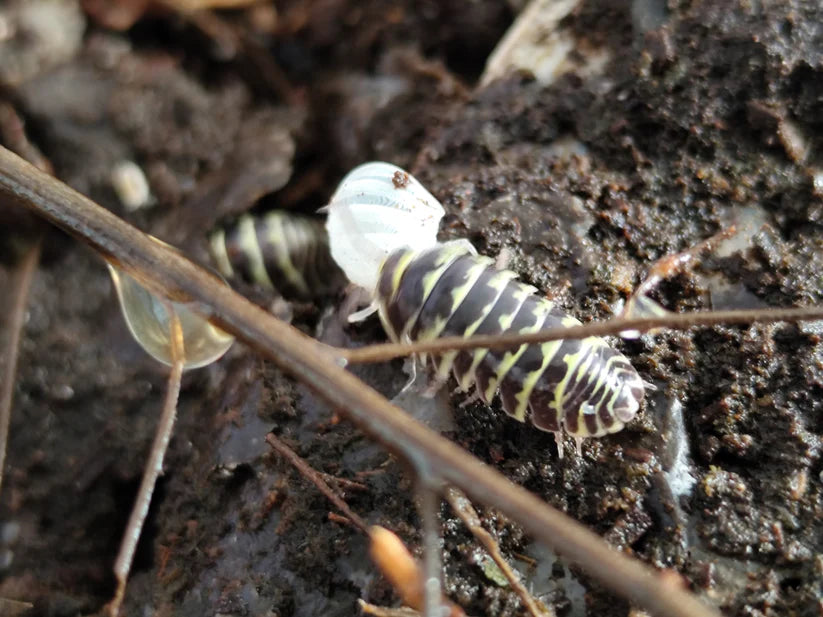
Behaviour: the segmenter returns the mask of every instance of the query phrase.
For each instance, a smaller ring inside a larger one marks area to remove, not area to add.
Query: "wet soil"
[[[583,48],[604,51],[608,60],[600,71],[566,73],[550,84],[517,74],[474,88],[487,57],[514,17],[507,2],[383,2],[280,2],[273,30],[250,11],[220,13],[220,23],[253,35],[254,46],[238,45],[233,56],[198,24],[165,11],[151,12],[125,33],[108,30],[71,2],[55,3],[87,27],[45,51],[36,38],[1,41],[3,98],[25,122],[27,137],[53,165],[56,176],[140,227],[203,259],[207,230],[243,211],[276,207],[311,212],[323,204],[344,172],[364,160],[384,159],[409,168],[447,207],[442,237],[468,237],[489,256],[508,251],[511,267],[584,321],[614,316],[655,259],[690,247],[734,223],[740,233],[690,272],[675,274],[654,295],[669,310],[811,305],[823,303],[823,35],[815,2],[743,2],[583,2],[561,24]],[[654,386],[639,418],[618,434],[586,442],[578,456],[569,442],[560,461],[552,437],[508,418],[500,409],[445,396],[455,421],[450,438],[643,562],[681,574],[685,584],[728,615],[823,615],[823,327],[776,325],[700,328],[615,342]],[[386,525],[419,551],[419,528],[410,478],[403,465],[325,407],[305,388],[238,345],[216,364],[185,375],[176,430],[130,578],[125,605],[126,615],[356,615],[358,598],[389,606],[399,601],[367,557],[366,541],[355,529],[329,520],[330,505],[264,443],[272,430],[320,471],[366,484],[345,498],[368,522]],[[166,373],[131,341],[100,258],[55,230],[46,230],[45,253],[34,282],[20,355],[10,442],[0,502],[0,597],[34,603],[31,615],[98,614],[114,590],[111,570],[162,402]],[[477,503],[487,525],[538,597],[564,615],[626,616],[631,607],[538,545],[502,515]],[[471,615],[523,616],[517,596],[494,577],[477,545],[454,514],[443,507],[443,551],[448,595]],[[376,320],[343,329],[331,313],[341,297],[291,304],[251,284],[237,287],[322,340],[354,346],[383,339]],[[145,171],[154,205],[132,212],[123,207],[109,181],[111,164],[132,159]],[[355,369],[358,376],[390,397],[406,380],[400,361]],[[2,233],[4,286],[17,239],[31,227],[5,212]],[[281,73],[277,88],[254,59],[261,48]]]

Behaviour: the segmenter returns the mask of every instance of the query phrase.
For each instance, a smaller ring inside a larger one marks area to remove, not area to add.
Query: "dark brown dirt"
[[[612,54],[604,71],[588,78],[570,73],[548,87],[518,75],[472,91],[486,58],[513,18],[507,2],[384,2],[281,2],[277,34],[256,34],[291,83],[294,102],[287,104],[259,85],[242,49],[233,60],[217,57],[213,43],[190,23],[168,14],[151,14],[126,33],[110,33],[91,23],[77,51],[20,82],[6,84],[2,94],[25,120],[29,138],[54,165],[57,176],[142,228],[202,256],[204,229],[222,216],[274,206],[311,211],[323,204],[344,171],[373,157],[407,166],[447,207],[443,237],[469,237],[485,254],[512,251],[511,266],[584,321],[614,315],[656,258],[690,247],[733,222],[741,229],[737,246],[708,255],[695,271],[674,276],[658,288],[656,298],[672,311],[823,303],[823,31],[816,2],[634,2],[660,8],[665,19],[650,28],[633,10],[605,0],[586,2],[562,22],[579,38]],[[462,407],[454,396],[455,441],[624,550],[657,567],[676,570],[697,593],[729,615],[823,615],[823,328],[781,325],[673,331],[617,343],[657,391],[649,393],[642,417],[619,434],[589,442],[560,461],[551,437],[477,403]],[[213,366],[186,374],[175,434],[129,583],[125,607],[127,615],[355,615],[357,598],[389,606],[398,600],[368,560],[365,540],[354,529],[328,521],[329,504],[265,446],[264,435],[274,429],[318,470],[364,482],[369,491],[347,493],[348,504],[371,523],[385,524],[417,548],[419,534],[409,478],[402,465],[337,417],[302,387],[238,346]],[[114,589],[111,568],[160,409],[165,375],[129,338],[102,262],[85,247],[49,231],[45,258],[36,276],[24,335],[0,509],[0,597],[34,602],[34,615],[89,615],[99,611]],[[564,615],[625,616],[630,607],[531,541],[501,514],[485,509],[484,519],[538,597]],[[455,516],[442,509],[447,592],[472,615],[524,615],[515,594],[493,582],[478,546]],[[362,344],[383,337],[376,321],[344,330],[321,314],[338,299],[292,307],[294,324],[335,343]],[[107,181],[111,162],[132,158],[145,170],[157,203],[150,209],[126,213]],[[406,381],[400,362],[357,369],[364,380],[391,397]],[[557,139],[579,142],[578,156],[557,155]],[[0,233],[6,246],[18,232],[11,216]],[[222,18],[244,28],[247,16],[240,10]],[[261,302],[273,296],[246,287]],[[531,569],[516,554],[537,559]]]

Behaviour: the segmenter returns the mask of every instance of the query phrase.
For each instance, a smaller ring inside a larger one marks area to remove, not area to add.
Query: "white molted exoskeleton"
[[[395,250],[402,247],[421,249],[435,245],[439,223],[445,212],[441,204],[410,174],[391,164],[383,162],[370,162],[357,167],[344,177],[326,208],[328,212],[327,227],[332,257],[345,273],[349,280],[371,292],[375,289],[379,269],[386,257]]]

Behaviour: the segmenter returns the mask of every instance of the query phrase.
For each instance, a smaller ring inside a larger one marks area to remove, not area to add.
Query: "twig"
[[[25,319],[26,308],[30,287],[40,254],[41,242],[39,237],[28,249],[13,275],[13,279],[4,293],[11,297],[13,304],[9,313],[6,346],[0,353],[0,359],[4,360],[0,388],[0,488],[2,485],[3,473],[8,441],[11,412],[20,341]]]
[[[498,544],[488,531],[482,525],[480,519],[471,503],[463,492],[453,487],[448,487],[445,491],[445,497],[455,512],[476,539],[481,543],[508,581],[513,590],[517,593],[529,613],[533,617],[554,617],[554,612],[540,603],[532,596],[521,582],[519,578],[500,552],[500,548]]]
[[[366,615],[371,615],[374,617],[420,617],[420,613],[410,607],[390,608],[377,606],[366,602],[362,600],[358,600],[358,604],[362,612]]]
[[[434,586],[429,584],[431,580],[424,571],[427,566],[422,567],[414,558],[400,538],[388,529],[375,525],[369,529],[370,543],[370,555],[380,571],[391,584],[406,605],[418,611],[423,610],[425,617],[466,617],[462,608],[442,596],[438,577]],[[439,533],[435,536],[437,560],[439,565]],[[434,491],[429,490],[430,497],[435,495]]]
[[[659,328],[684,330],[696,326],[708,326],[728,324],[743,324],[802,321],[823,319],[823,305],[813,307],[714,311],[683,313],[673,313],[664,317],[655,317],[626,319],[622,318],[565,328],[555,328],[524,334],[476,335],[469,338],[457,337],[444,337],[435,340],[408,344],[396,343],[378,344],[352,349],[335,350],[346,363],[353,364],[383,362],[399,357],[423,353],[442,353],[446,351],[465,350],[481,348],[500,349],[512,348],[524,344],[530,344],[562,339],[581,339],[594,336],[617,335],[626,331],[644,332]]]
[[[330,511],[327,515],[327,519],[332,522],[338,523],[338,524],[357,527],[357,525],[353,521],[346,517],[335,512]]]
[[[611,549],[601,538],[492,469],[434,431],[424,427],[344,369],[329,348],[288,326],[216,280],[211,274],[151,239],[82,195],[36,169],[0,147],[0,198],[21,204],[79,238],[138,277],[140,281],[169,298],[178,295],[198,303],[204,315],[299,380],[378,441],[412,463],[425,464],[476,500],[497,508],[547,546],[586,569],[588,573],[610,589],[649,611],[669,617],[719,617],[719,613],[687,592],[668,584],[654,570]]]
[[[325,482],[320,473],[315,470],[303,459],[271,432],[265,437],[268,444],[286,459],[330,501],[364,534],[369,535],[369,528],[363,519],[351,509],[341,497]]]
[[[7,617],[22,617],[34,608],[33,604],[26,602],[17,601],[4,598],[0,598],[0,615]]]
[[[737,231],[736,227],[732,225],[684,251],[665,256],[656,261],[646,275],[645,279],[634,292],[630,301],[651,291],[662,281],[676,272],[685,270],[687,266],[691,266],[704,251],[714,251],[720,243],[736,235]]]
[[[0,383],[0,488],[2,483],[9,433],[15,378],[21,337],[31,282],[39,259],[43,239],[39,236],[33,241],[18,265],[8,289],[8,296],[12,298],[13,303],[8,313],[8,328],[5,348],[0,351],[0,365],[2,372],[2,379]],[[45,173],[53,173],[52,165],[28,139],[23,122],[12,105],[0,101],[0,141],[7,143],[26,160]]]
[[[563,47],[558,43],[560,22],[580,4],[580,0],[531,0],[523,8],[488,57],[478,88],[483,88],[492,82],[503,77],[522,66],[524,58],[546,57],[556,61],[550,62],[545,59],[542,63],[553,69],[549,74],[543,75],[537,74],[538,82],[553,81],[553,77],[559,72],[557,63],[560,59],[556,50],[549,53],[544,49],[550,46],[556,48]],[[537,68],[533,60],[530,64]]]
[[[169,306],[166,310],[170,317],[170,332],[169,332],[171,363],[166,395],[161,416],[146,466],[114,566],[114,571],[117,583],[115,595],[106,608],[111,617],[117,617],[124,597],[127,580],[142,529],[146,519],[157,479],[162,472],[163,461],[173,432],[185,358],[183,333],[179,318],[174,310]]]
[[[441,530],[439,514],[441,499],[439,495],[423,475],[418,474],[416,492],[422,530],[422,540],[424,551],[422,568],[419,569],[420,587],[423,593],[422,600],[422,606],[425,617],[436,617],[442,614],[443,599],[442,592],[442,567],[440,550]],[[422,608],[411,604],[415,608]]]
[[[341,478],[324,472],[319,472],[319,476],[335,486],[344,495],[346,490],[365,492],[369,491],[369,487],[362,483],[345,478]]]
[[[33,143],[28,138],[23,121],[12,105],[6,102],[0,102],[0,142],[7,144],[10,149],[42,171],[53,175],[53,167],[51,163]]]

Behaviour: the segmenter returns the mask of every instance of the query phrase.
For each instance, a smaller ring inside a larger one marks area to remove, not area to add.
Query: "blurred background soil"
[[[506,0],[395,2],[332,0],[238,3],[234,9],[208,8],[209,2],[9,0],[0,5],[0,141],[137,226],[205,261],[207,232],[243,212],[277,208],[310,214],[324,204],[344,173],[361,162],[379,158],[407,168],[444,202],[443,238],[469,237],[483,254],[510,253],[510,267],[584,321],[614,316],[657,258],[686,249],[734,223],[739,233],[703,258],[696,270],[675,275],[656,289],[656,299],[673,311],[812,305],[823,302],[823,34],[817,2],[563,0],[546,9],[533,41],[519,40],[504,69],[486,62],[526,3]],[[823,326],[818,324],[699,328],[616,342],[656,391],[648,393],[642,416],[619,434],[586,442],[579,457],[569,442],[560,461],[552,437],[477,402],[461,407],[462,395],[441,394],[433,410],[454,441],[643,562],[680,573],[687,586],[728,615],[823,615]],[[330,504],[264,443],[272,430],[321,472],[363,483],[345,498],[369,522],[388,526],[419,551],[419,524],[412,495],[413,481],[404,466],[320,403],[308,390],[237,344],[221,361],[184,375],[179,420],[131,575],[125,603],[126,615],[338,616],[358,614],[357,598],[388,606],[399,601],[368,559],[366,540],[353,528],[329,520]],[[85,246],[2,205],[0,287],[6,288],[16,257],[32,233],[45,233],[44,252],[33,282],[16,381],[9,451],[0,501],[0,598],[31,602],[30,615],[96,615],[114,591],[111,569],[160,411],[167,373],[130,339],[102,261]],[[562,616],[625,616],[631,607],[531,540],[500,513],[476,503],[508,559],[521,571],[532,593]],[[448,595],[471,615],[516,616],[526,613],[459,519],[443,507],[443,554]],[[237,289],[309,333],[333,344],[358,345],[384,340],[377,320],[345,327],[336,312],[342,295],[296,303],[248,283]],[[135,207],[112,183],[112,170],[123,161],[138,165],[151,190]],[[401,361],[355,369],[366,382],[392,398],[406,381]],[[414,414],[433,404],[413,396],[403,403]]]

